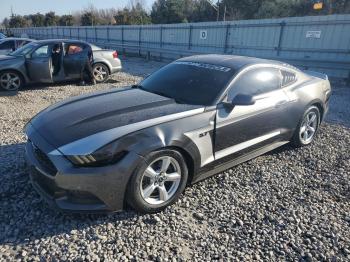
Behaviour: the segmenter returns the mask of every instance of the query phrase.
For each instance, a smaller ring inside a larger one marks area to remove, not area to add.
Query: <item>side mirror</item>
[[[256,101],[255,100],[252,95],[238,94],[231,100],[232,105],[241,105],[239,106],[251,105],[255,104]]]

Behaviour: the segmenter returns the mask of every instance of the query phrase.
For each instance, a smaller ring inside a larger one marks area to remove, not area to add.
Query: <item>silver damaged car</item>
[[[93,55],[93,63],[92,68],[94,77],[97,83],[105,82],[111,74],[118,72],[122,69],[121,62],[116,51],[110,50],[105,50],[83,41],[71,40],[41,40],[32,42],[6,55],[0,55],[0,86],[3,90],[12,91],[20,89],[24,84],[33,83],[49,83],[60,82],[70,80],[76,80],[80,79],[86,57],[88,56],[87,51],[92,49]],[[54,74],[52,51],[53,46],[60,46],[60,60],[58,73]]]

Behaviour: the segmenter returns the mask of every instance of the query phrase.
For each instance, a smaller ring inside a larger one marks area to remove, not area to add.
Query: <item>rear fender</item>
[[[304,70],[303,72],[308,75],[319,78],[324,80],[328,80],[328,76],[326,74],[314,71],[308,70]]]

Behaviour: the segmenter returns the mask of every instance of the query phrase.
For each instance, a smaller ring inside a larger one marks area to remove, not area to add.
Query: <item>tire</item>
[[[2,90],[11,91],[16,91],[22,87],[24,83],[24,80],[21,74],[15,71],[9,70],[4,71],[0,72],[0,87]]]
[[[95,63],[97,64],[94,64],[92,69],[93,71],[93,75],[96,82],[97,83],[102,83],[106,82],[109,78],[110,75],[108,67],[104,64],[100,63]]]
[[[304,113],[302,118],[299,123],[298,126],[295,131],[293,137],[291,141],[291,144],[296,147],[300,147],[308,145],[312,143],[318,130],[320,123],[320,112],[317,106],[310,106]],[[313,117],[315,119],[312,121]]]
[[[175,202],[185,189],[188,177],[188,169],[185,161],[183,157],[179,152],[172,150],[161,150],[150,153],[145,159],[136,169],[131,178],[128,185],[126,196],[127,203],[137,211],[143,213],[156,213],[161,211]],[[167,166],[169,168],[163,168]]]

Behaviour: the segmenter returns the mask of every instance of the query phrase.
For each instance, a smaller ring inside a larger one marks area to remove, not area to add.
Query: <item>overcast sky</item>
[[[119,8],[123,7],[129,3],[129,0],[69,0],[0,0],[0,21],[2,21],[5,17],[9,17],[11,13],[11,5],[15,14],[23,15],[35,13],[39,12],[44,13],[51,11],[53,11],[60,15],[73,13],[75,11],[80,10],[86,7],[91,3],[97,8],[101,9],[114,7],[115,8]],[[155,0],[144,0],[144,1],[149,9],[154,1]]]

